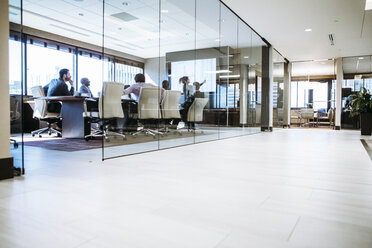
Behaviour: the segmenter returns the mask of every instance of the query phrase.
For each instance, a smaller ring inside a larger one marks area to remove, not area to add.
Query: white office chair
[[[161,103],[161,109],[162,119],[173,122],[173,120],[177,119],[181,119],[180,110],[180,106],[181,91],[167,90],[164,93],[163,99]],[[169,132],[169,130],[166,124],[165,124],[164,132]]]
[[[193,124],[204,121],[203,120],[203,112],[204,108],[207,104],[208,103],[208,99],[206,98],[195,98],[188,111],[187,115],[187,119],[189,130],[190,128],[190,124]],[[195,129],[195,125],[194,125],[194,129]]]
[[[85,107],[84,117],[89,118],[91,123],[101,123],[101,130],[97,131],[85,136],[85,139],[88,140],[91,138],[99,136],[100,137],[105,137],[106,141],[110,141],[109,136],[119,136],[126,140],[126,136],[124,134],[110,131],[109,129],[111,121],[112,121],[118,118],[124,118],[124,115],[121,103],[121,97],[124,90],[124,84],[115,82],[104,82],[102,94],[100,96],[98,106],[99,109],[98,112],[88,112]]]
[[[302,123],[302,119],[304,119],[308,122],[303,123],[303,125],[307,125],[310,126],[310,121],[311,119],[314,120],[314,110],[312,109],[301,109],[300,112],[300,123]]]
[[[138,106],[138,117],[139,121],[145,122],[149,120],[161,120],[161,115],[159,101],[161,98],[161,92],[160,88],[156,87],[141,87],[140,92]],[[151,135],[155,138],[156,134],[161,135],[165,134],[155,129],[145,128],[141,125],[133,135],[133,136],[137,136],[138,134],[143,133],[146,135]]]
[[[51,124],[55,123],[61,120],[60,113],[49,113],[47,110],[48,105],[46,99],[39,99],[37,98],[44,97],[45,97],[44,92],[42,86],[35,86],[31,88],[32,94],[35,99],[34,101],[35,103],[33,115],[33,118],[39,119],[39,120],[47,122],[48,126],[49,127],[42,128],[31,132],[31,135],[34,137],[37,133],[39,137],[42,137],[42,133],[46,132],[50,135],[55,132],[58,136],[62,136],[61,132],[51,127]]]

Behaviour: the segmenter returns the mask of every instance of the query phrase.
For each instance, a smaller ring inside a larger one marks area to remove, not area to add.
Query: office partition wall
[[[257,33],[253,30],[223,3],[217,0],[144,0],[125,2],[113,0],[97,1],[50,1],[48,7],[42,4],[25,0],[25,8],[19,10],[22,14],[22,22],[18,27],[26,30],[23,45],[25,49],[24,88],[11,87],[18,94],[30,94],[31,87],[37,85],[43,86],[58,75],[60,68],[69,68],[76,91],[81,87],[80,80],[85,77],[89,79],[91,91],[96,98],[99,108],[95,110],[100,118],[90,118],[86,121],[94,132],[101,130],[109,135],[87,141],[87,146],[101,149],[102,159],[174,147],[259,132],[260,119],[261,59],[261,47],[267,45]],[[122,113],[112,110],[121,106],[105,108],[105,98],[110,99],[111,95],[105,91],[105,82],[115,82],[120,84]],[[151,102],[140,96],[143,92],[138,88],[132,91],[137,73],[144,73],[146,86],[157,89],[157,94]],[[168,96],[173,103],[164,103]],[[175,110],[170,117],[165,112]],[[97,146],[97,140],[103,141]],[[85,128],[86,133],[91,131]]]

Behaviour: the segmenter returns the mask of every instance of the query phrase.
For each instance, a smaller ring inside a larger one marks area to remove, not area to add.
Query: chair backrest
[[[103,91],[99,99],[99,117],[103,119],[116,118],[124,118],[124,115],[121,102],[121,97],[123,93],[124,89],[124,85],[123,83],[111,82],[104,82],[103,85]]]
[[[180,101],[181,93],[180,91],[168,90],[167,89],[164,93],[163,100],[161,103],[161,108],[162,118],[167,119],[181,119],[179,105]]]
[[[21,116],[21,114],[19,110],[19,105],[20,99],[15,96],[11,96],[10,99],[10,116],[11,122],[14,122],[18,120]]]
[[[36,99],[39,97],[45,97],[44,92],[42,86],[38,85],[40,86],[35,86],[31,88],[32,96],[36,98],[34,101],[35,103],[33,115],[34,118],[44,118],[47,114],[47,101],[44,99]]]
[[[203,121],[203,110],[207,103],[208,103],[208,99],[206,98],[195,98],[188,111],[187,117],[187,121],[190,122],[199,122]]]
[[[328,116],[327,116],[330,122],[330,124],[332,124],[334,116],[334,112],[331,108],[328,112]]]
[[[138,105],[138,118],[141,119],[161,119],[159,100],[161,97],[161,91],[159,87],[142,87],[140,90],[139,100]]]
[[[314,110],[312,109],[302,109],[301,108],[300,113],[301,118],[306,119],[310,119],[314,118]]]

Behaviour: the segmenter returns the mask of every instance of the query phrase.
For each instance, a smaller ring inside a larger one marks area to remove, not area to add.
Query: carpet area
[[[41,147],[47,149],[63,151],[77,151],[93,149],[102,148],[102,139],[96,138],[92,140],[86,141],[83,139],[77,139],[55,138],[56,137],[48,138],[44,138],[40,139],[38,138],[26,137],[24,141],[24,146],[34,146]],[[186,132],[188,131],[182,133],[182,135],[176,134],[169,134],[165,136],[161,137],[156,137],[154,138],[151,136],[140,135],[136,137],[132,137],[131,135],[127,135],[127,140],[124,140],[120,137],[111,137],[109,142],[105,141],[104,143],[104,147],[109,147],[140,143],[157,141],[158,140],[168,140],[173,139],[186,138],[194,136],[194,132]],[[195,135],[199,136],[204,134],[198,133]],[[210,132],[209,132],[208,134],[214,134]]]

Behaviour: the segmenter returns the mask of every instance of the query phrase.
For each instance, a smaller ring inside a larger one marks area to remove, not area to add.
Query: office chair
[[[161,114],[160,109],[159,100],[161,96],[161,92],[160,88],[156,87],[141,87],[140,92],[138,106],[138,117],[139,121],[143,124],[148,121],[161,120]],[[137,136],[138,134],[143,133],[146,135],[151,135],[155,138],[156,135],[163,135],[164,133],[154,129],[146,128],[143,126],[137,127],[137,132],[134,133],[133,136]]]
[[[161,103],[161,111],[162,119],[165,120],[169,121],[172,123],[174,119],[175,120],[180,120],[181,118],[179,105],[180,105],[181,91],[167,90],[164,92],[164,96],[163,99]],[[169,132],[169,130],[166,123],[165,122],[165,126],[163,129],[165,133]]]
[[[84,117],[88,119],[90,123],[100,123],[100,130],[94,132],[84,137],[87,142],[90,138],[97,137],[104,137],[106,141],[110,141],[109,136],[121,136],[125,141],[126,137],[124,134],[111,131],[109,129],[113,121],[119,118],[124,118],[124,115],[121,102],[121,97],[124,90],[124,84],[115,82],[104,82],[102,94],[100,96],[98,106],[98,112],[88,112],[85,104],[85,108]]]
[[[300,123],[302,123],[302,119],[306,119],[304,120],[308,121],[302,124],[303,126],[308,125],[310,128],[310,119],[313,119],[314,121],[314,110],[312,109],[301,109],[300,112]]]
[[[35,97],[35,105],[33,114],[33,118],[38,119],[41,121],[43,121],[47,122],[48,126],[48,127],[43,128],[30,132],[33,137],[37,134],[40,138],[42,133],[46,132],[50,135],[55,132],[60,138],[62,136],[61,132],[51,127],[51,124],[55,123],[61,120],[60,113],[49,113],[47,110],[47,100],[45,99],[39,99],[37,98],[44,97],[45,97],[43,89],[41,86],[35,86],[31,88],[31,89],[33,97]]]
[[[20,119],[21,115],[20,111],[19,110],[19,103],[20,101],[15,96],[11,96],[10,99],[10,115],[11,125],[13,125]],[[18,148],[18,144],[16,140],[12,138],[10,138],[10,143],[13,144],[14,148]]]
[[[318,123],[320,119],[321,120],[325,120],[328,122],[319,122],[322,124],[329,124],[331,128],[334,123],[333,124],[333,120],[334,114],[332,109],[329,109],[327,113],[327,116],[322,117],[318,117]]]
[[[203,120],[203,112],[204,108],[207,104],[208,103],[208,99],[206,98],[195,98],[188,111],[187,116],[188,130],[192,129],[191,128],[192,125],[194,130],[195,130],[195,123],[202,122]]]

